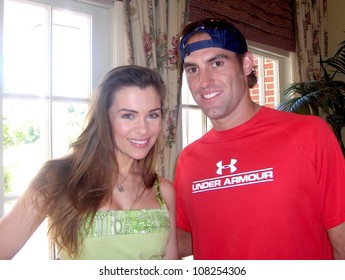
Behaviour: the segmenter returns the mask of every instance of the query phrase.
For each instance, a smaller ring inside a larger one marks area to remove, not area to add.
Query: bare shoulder
[[[166,192],[169,193],[173,193],[174,195],[175,191],[173,185],[171,181],[163,177],[160,177],[160,189],[162,193]]]
[[[175,190],[173,186],[172,182],[165,178],[161,177],[160,178],[160,190],[163,198],[169,208],[174,206],[175,204]]]

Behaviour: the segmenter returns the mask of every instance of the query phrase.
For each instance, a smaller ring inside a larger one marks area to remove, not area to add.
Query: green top
[[[156,191],[157,199],[160,203],[161,207],[157,209],[109,210],[111,211],[98,211],[96,215],[90,230],[87,234],[81,234],[85,237],[82,250],[80,255],[80,259],[97,260],[113,260],[118,259],[122,260],[139,259],[163,259],[170,234],[170,227],[169,212],[160,194],[160,188],[159,179],[157,179],[154,185]],[[59,251],[59,259],[68,259],[66,251]],[[85,233],[86,225],[90,224],[89,220],[83,228]]]

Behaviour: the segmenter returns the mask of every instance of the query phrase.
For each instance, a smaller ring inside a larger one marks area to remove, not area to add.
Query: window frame
[[[98,84],[106,73],[113,67],[124,64],[128,55],[125,50],[125,44],[115,44],[115,42],[125,42],[124,25],[122,8],[123,4],[122,1],[105,1],[93,0],[89,1],[81,0],[70,0],[71,5],[62,7],[58,4],[59,8],[68,9],[73,6],[72,10],[76,12],[74,6],[82,3],[84,7],[91,6],[98,6],[98,9],[102,8],[107,17],[101,17],[101,23],[107,26],[106,31],[93,25],[91,29],[92,33],[93,42],[98,42],[102,39],[106,47],[93,43],[92,45],[91,70],[92,68],[90,90],[88,98],[73,98],[57,97],[46,96],[42,98],[51,103],[55,101],[80,102],[88,104],[93,90]],[[3,117],[3,111],[4,101],[8,98],[20,98],[29,100],[31,98],[37,99],[41,97],[26,95],[3,94],[3,50],[4,20],[4,0],[0,5],[0,82],[0,113]],[[0,174],[0,219],[5,213],[5,203],[8,201],[13,201],[17,199],[20,194],[10,194],[5,196],[4,191],[4,174],[3,169],[4,165],[3,150],[3,132],[0,136],[1,151],[0,162],[1,167]],[[27,2],[32,2],[46,5],[46,2],[55,3],[57,1],[47,0],[30,0]],[[52,145],[51,140],[48,145],[49,155],[47,160],[51,158]],[[3,131],[3,121],[0,121],[0,128]],[[48,125],[49,129],[49,136],[52,132],[51,125]],[[50,110],[49,117],[51,123],[52,113]],[[85,11],[78,11],[82,13],[88,13]],[[101,58],[95,56],[102,55]],[[51,258],[51,252],[48,252]]]
[[[93,37],[92,50],[93,55],[91,60],[93,72],[91,76],[90,94],[92,90],[100,81],[106,72],[116,65],[121,65],[124,61],[126,56],[123,44],[116,44],[115,41],[123,41],[125,38],[123,24],[122,1],[116,1],[112,4],[111,1],[105,1],[94,0],[92,1],[78,0],[65,1],[64,5],[58,5],[58,8],[69,9],[78,13],[80,11],[76,11],[76,5],[84,4],[81,12],[86,12],[94,6],[97,6],[105,9],[108,16],[107,20],[101,17],[102,24],[106,24],[102,21],[108,21],[107,24],[109,34],[103,34],[99,37],[99,33],[103,31],[98,27],[92,26],[92,36]],[[8,94],[3,92],[3,71],[0,71],[0,112],[3,116],[3,100],[9,98],[20,98],[22,99],[29,98],[37,99],[42,97],[16,94]],[[0,186],[0,217],[4,216],[4,202],[10,200],[15,200],[19,197],[16,195],[4,195],[4,173],[1,167],[0,178],[0,182],[2,182]],[[46,96],[43,98],[47,100],[51,103],[55,101],[64,101],[88,103],[90,96],[87,98],[71,98]],[[0,39],[3,38],[4,32],[4,0],[0,6]],[[45,0],[30,0],[29,2],[46,5],[53,4],[57,1]],[[0,138],[1,149],[0,164],[2,168],[4,164],[3,159],[3,134],[1,133]],[[104,50],[98,44],[99,38],[103,38],[107,38],[107,42],[104,44],[109,48]],[[108,53],[107,58],[97,58],[95,55],[103,54]],[[3,53],[3,40],[1,39],[0,44],[0,54]],[[0,58],[0,68],[3,69],[3,56],[1,54]],[[3,123],[1,120],[0,125],[1,132],[3,130]],[[115,30],[115,24],[120,27]],[[51,158],[51,153],[50,154],[47,159]],[[51,147],[48,148],[51,151]],[[121,47],[116,46],[121,45]]]

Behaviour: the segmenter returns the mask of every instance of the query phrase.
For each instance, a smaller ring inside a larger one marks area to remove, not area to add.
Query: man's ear
[[[252,71],[254,67],[253,66],[253,56],[250,52],[246,52],[243,57],[242,59],[243,63],[243,70],[245,75],[249,75]]]

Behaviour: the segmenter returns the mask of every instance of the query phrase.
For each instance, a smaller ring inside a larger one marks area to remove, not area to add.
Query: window
[[[183,147],[187,146],[187,145],[201,137],[205,133],[212,127],[210,120],[203,113],[194,100],[189,90],[186,80],[185,73],[183,73],[183,79],[181,95],[181,101],[182,123],[182,137],[183,135],[182,143]]]
[[[0,217],[10,209],[43,163],[48,159],[62,156],[67,152],[69,145],[80,133],[88,108],[88,103],[92,90],[99,82],[103,76],[112,66],[111,27],[113,7],[89,4],[80,1],[66,0],[57,1],[47,0],[24,1],[20,0],[5,0],[3,8],[4,12],[2,30],[3,75],[1,79],[0,98],[2,122],[1,155],[0,162],[2,167],[0,171],[0,178],[3,183],[0,188]],[[40,245],[35,244],[35,249],[30,254],[42,247],[41,257],[48,258],[47,242],[34,236],[32,239],[40,240]],[[46,223],[42,225],[41,236],[46,236]],[[30,240],[26,246],[30,247]]]
[[[286,75],[289,59],[289,53],[274,49],[277,52],[266,51],[261,48],[255,46],[256,44],[252,42],[253,47],[249,47],[249,51],[253,54],[256,73],[258,80],[257,85],[252,89],[250,89],[250,94],[253,101],[263,106],[274,108],[280,103],[280,91],[285,87]],[[185,77],[183,76],[181,104],[182,122],[182,145],[184,147],[199,138],[212,127],[210,120],[203,114],[201,110],[195,102],[188,88]]]

